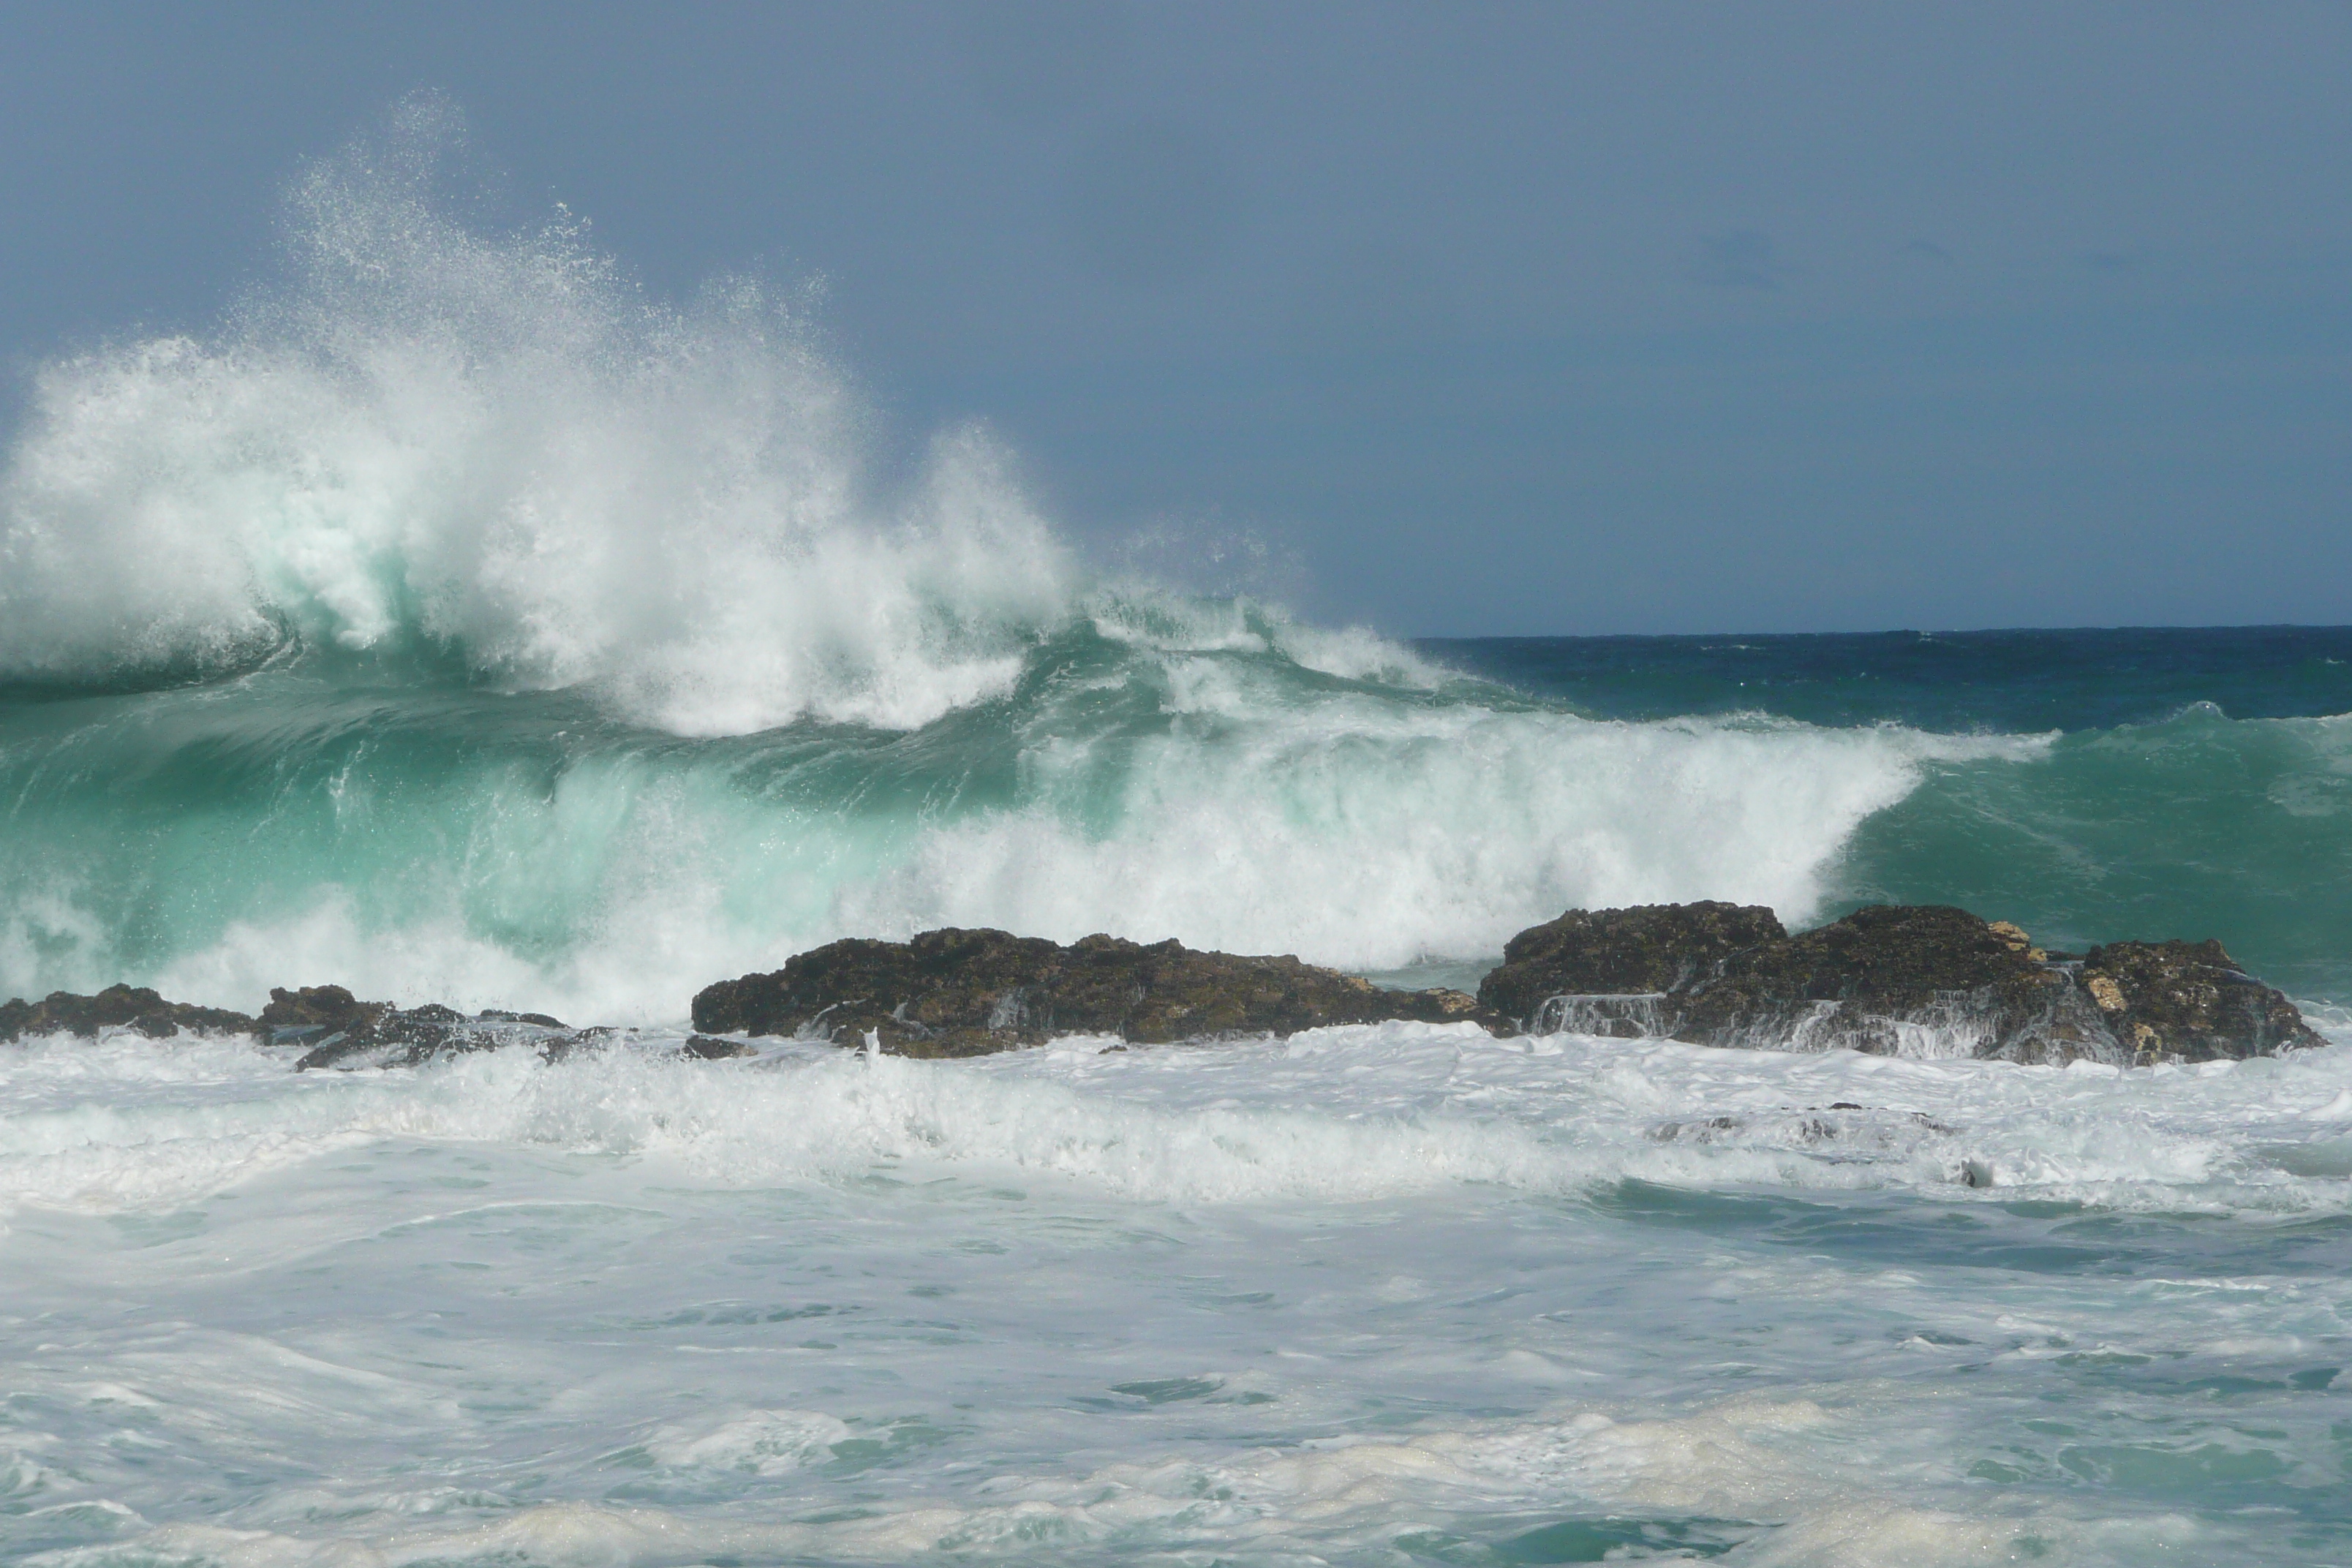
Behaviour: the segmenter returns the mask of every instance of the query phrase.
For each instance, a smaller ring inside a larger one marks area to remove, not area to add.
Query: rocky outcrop
[[[1459,991],[1396,992],[1290,957],[1240,956],[1189,950],[1173,941],[1146,945],[1097,934],[1067,946],[992,930],[948,930],[922,932],[906,942],[845,939],[793,957],[781,970],[710,985],[693,1000],[693,1026],[704,1034],[801,1035],[856,1047],[871,1033],[886,1052],[940,1058],[980,1055],[1072,1034],[1106,1035],[1138,1044],[1248,1036],[1284,1036],[1316,1026],[1398,1020],[1501,1022]]]
[[[742,1036],[796,1036],[931,1058],[976,1056],[1069,1035],[1111,1036],[1132,1045],[1293,1034],[1307,1028],[1390,1021],[1473,1022],[1495,1033],[1566,1031],[1727,1047],[1970,1058],[2057,1065],[2084,1058],[2126,1065],[2236,1058],[2326,1044],[2286,996],[2245,973],[2218,942],[2111,942],[2079,957],[2041,949],[2017,926],[1943,906],[1874,906],[1792,936],[1762,907],[1702,903],[1570,912],[1516,936],[1475,997],[1448,989],[1402,993],[1287,956],[1243,956],[1092,935],[1068,946],[991,930],[928,931],[903,942],[851,938],[793,957],[779,971],[712,984],[692,1001],[694,1036],[645,1044],[709,1061],[758,1054]],[[413,1066],[447,1055],[525,1045],[549,1059],[624,1040],[624,1031],[572,1028],[546,1015],[369,1002],[335,984],[274,991],[260,1016],[166,1001],[152,990],[119,984],[90,996],[65,993],[0,1005],[0,1042],[35,1036],[242,1034],[300,1051],[296,1069]]]
[[[449,1055],[521,1045],[553,1061],[582,1048],[634,1041],[635,1031],[572,1028],[547,1015],[489,1010],[469,1015],[435,1003],[404,1009],[387,1002],[362,1000],[337,984],[276,990],[259,1016],[166,1001],[152,990],[119,984],[90,997],[57,992],[37,1005],[16,1000],[0,1006],[0,1042],[58,1033],[89,1038],[127,1030],[160,1039],[178,1034],[249,1035],[270,1046],[301,1047],[295,1070],[411,1066]],[[646,1046],[703,1060],[757,1054],[742,1041],[695,1037],[681,1044],[656,1035]]]
[[[1507,998],[1534,1026],[1622,1036],[1653,1036],[1715,1046],[1801,1050],[1846,1048],[1876,1054],[1966,1057],[2055,1065],[2085,1058],[2121,1065],[2246,1057],[2323,1043],[2285,996],[2242,973],[2217,942],[2115,943],[2078,959],[2038,949],[2021,929],[1944,906],[1874,906],[1791,937],[1764,910],[1716,904],[1574,912],[1520,935],[1481,990],[1481,998],[1500,1006]],[[1570,987],[1537,1002],[1528,1000],[1552,979]],[[1628,995],[1643,981],[1655,988]]]
[[[1786,938],[1781,922],[1769,908],[1706,901],[1591,911],[1573,909],[1549,922],[1523,931],[1506,946],[1503,963],[1486,975],[1477,993],[1480,1005],[1542,1033],[1570,1027],[1598,1035],[1654,1034],[1661,1016],[1650,1002],[1703,977],[1733,953]]]
[[[2324,1043],[2288,998],[2243,973],[2217,940],[2201,942],[2119,942],[2094,948],[2080,962],[2078,978],[2113,1035],[2138,1059],[2177,1058],[2192,1062],[2261,1055]]]
[[[268,1043],[280,1045],[298,1043],[345,1034],[366,1026],[394,1007],[390,1003],[360,1002],[344,987],[331,984],[296,989],[272,988],[269,1002],[257,1019]]]
[[[492,1010],[469,1015],[436,1003],[404,1009],[387,1002],[361,1001],[344,987],[330,984],[290,991],[277,987],[258,1020],[268,1044],[308,1047],[294,1067],[299,1071],[327,1068],[412,1067],[437,1058],[520,1044],[533,1046],[545,1059],[558,1059],[582,1047],[613,1038],[617,1032],[609,1028],[574,1029],[548,1015]]]
[[[1844,1048],[1885,1055],[1949,1055],[2057,1064],[2079,1058],[2128,1060],[2067,970],[2037,952],[2014,926],[2004,931],[1963,910],[1940,906],[1872,906],[1825,926],[1731,955],[1682,991],[1675,1037],[1709,1045],[1811,1049]]]
[[[256,1019],[232,1011],[165,1001],[153,990],[118,984],[90,996],[56,991],[37,1004],[15,998],[0,1005],[0,1042],[15,1041],[25,1037],[62,1034],[92,1039],[111,1030],[125,1029],[157,1039],[178,1034],[250,1034],[256,1032]]]

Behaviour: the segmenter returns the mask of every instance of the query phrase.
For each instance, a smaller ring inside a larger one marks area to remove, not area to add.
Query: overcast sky
[[[0,10],[0,353],[15,365],[134,330],[200,330],[271,267],[278,199],[302,160],[328,153],[418,88],[446,92],[520,216],[562,201],[652,289],[684,294],[718,272],[822,278],[829,338],[889,425],[908,434],[976,416],[1016,449],[1044,506],[1071,537],[1108,547],[1139,531],[1262,543],[1270,583],[1311,611],[1415,635],[2352,620],[2352,5],[446,5],[121,6],[21,0]]]

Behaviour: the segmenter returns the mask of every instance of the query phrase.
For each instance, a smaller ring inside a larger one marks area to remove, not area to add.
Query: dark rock
[[[610,1030],[572,1031],[551,1020],[539,1024],[541,1016],[496,1012],[471,1016],[436,1003],[404,1010],[385,1003],[357,1002],[341,987],[307,988],[290,997],[283,991],[273,991],[272,1009],[285,1005],[284,1017],[299,1011],[341,1025],[317,1041],[295,1064],[296,1069],[413,1067],[438,1058],[521,1044],[534,1046],[547,1060],[559,1059],[590,1039],[610,1036]],[[308,1022],[280,1028],[313,1028]]]
[[[1966,910],[1942,906],[1870,906],[1824,927],[1735,953],[1680,993],[1675,1037],[1701,1044],[1805,1049],[1849,1048],[1873,1054],[1953,1055],[2057,1064],[2082,1058],[2116,1061],[2121,1052],[2088,999],[2063,969],[2042,961],[2014,926],[2002,931]]]
[[[1479,1005],[1543,1030],[1548,1023],[1538,1016],[1549,1001],[1571,998],[1622,1004],[1685,987],[1736,952],[1786,937],[1782,924],[1769,908],[1706,901],[1683,905],[1656,905],[1591,911],[1571,910],[1551,921],[1523,931],[1506,946],[1503,963],[1481,981]],[[1577,1026],[1584,1032],[1625,1035],[1653,1032],[1660,1019],[1634,1007],[1584,1009],[1595,1016],[1552,1019],[1549,1029]]]
[[[1258,957],[1193,952],[1171,940],[1148,946],[1099,934],[1066,946],[995,931],[950,929],[921,933],[906,943],[849,938],[793,957],[779,971],[712,984],[693,1000],[693,1026],[705,1034],[803,1035],[854,1047],[873,1033],[886,1052],[947,1058],[985,1054],[1073,1034],[1113,1035],[1135,1044],[1291,1033],[1318,1026],[1391,1020],[1500,1022],[1465,993],[1447,990],[1399,993],[1287,956]]]
[[[2176,1058],[2191,1062],[2271,1054],[2325,1043],[2284,994],[2245,974],[2216,940],[2194,943],[2178,940],[2160,942],[2124,942],[2093,948],[2082,960],[2078,979],[2118,1041],[2139,1061]]]
[[[488,1009],[471,1016],[436,1003],[404,1010],[383,1003],[354,1002],[344,1013],[351,1025],[320,1039],[295,1063],[296,1070],[415,1067],[450,1056],[526,1046],[548,1063],[635,1042],[637,1031],[606,1026],[572,1028],[546,1015]],[[696,1036],[678,1047],[681,1055],[700,1059],[719,1059],[756,1055],[756,1048],[742,1041]],[[340,992],[340,988],[321,987],[320,992]]]
[[[360,1002],[345,987],[330,985],[302,987],[292,992],[275,986],[258,1021],[272,1044],[296,1043],[321,1036],[333,1037],[367,1026],[394,1007],[389,1002]]]
[[[1517,937],[1481,988],[1481,1000],[1549,1029],[1669,1037],[1711,1046],[1956,1056],[2056,1065],[2084,1058],[2117,1064],[2240,1058],[2323,1043],[2286,997],[2243,974],[2217,942],[2114,943],[2076,959],[2036,947],[2022,929],[1944,906],[1871,906],[1815,930],[1788,937],[1767,910],[1709,904],[1570,913]]]
[[[36,1005],[16,998],[0,1006],[0,1042],[16,1040],[27,1035],[66,1034],[93,1039],[110,1029],[127,1028],[149,1037],[161,1038],[183,1032],[192,1034],[255,1034],[256,1019],[232,1011],[166,1001],[152,989],[119,984],[90,996],[56,991]]]
[[[736,1058],[758,1055],[758,1048],[744,1041],[697,1034],[689,1037],[681,1048],[682,1054],[701,1059],[713,1060]]]

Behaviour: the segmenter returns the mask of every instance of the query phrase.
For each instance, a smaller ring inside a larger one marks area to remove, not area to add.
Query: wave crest
[[[526,689],[588,686],[632,718],[686,734],[740,733],[808,717],[906,729],[1011,688],[1027,646],[1072,614],[1076,568],[981,431],[941,436],[915,479],[887,497],[869,476],[861,407],[792,310],[751,282],[723,281],[683,309],[648,301],[567,216],[528,233],[484,236],[442,215],[433,190],[457,138],[446,110],[423,100],[404,107],[392,135],[313,167],[289,195],[290,284],[239,310],[216,336],[155,338],[47,364],[0,482],[0,678],[108,681],[170,668],[233,667],[288,640],[373,653],[424,643],[455,651],[478,679]]]

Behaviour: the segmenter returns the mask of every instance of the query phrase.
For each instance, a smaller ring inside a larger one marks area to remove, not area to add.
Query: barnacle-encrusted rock
[[[2140,1060],[2173,1058],[2194,1061],[2275,1054],[2278,1050],[2325,1044],[2288,998],[2243,973],[2217,940],[2201,942],[2117,942],[2092,948],[2081,961],[2081,980],[2115,1037]]]

